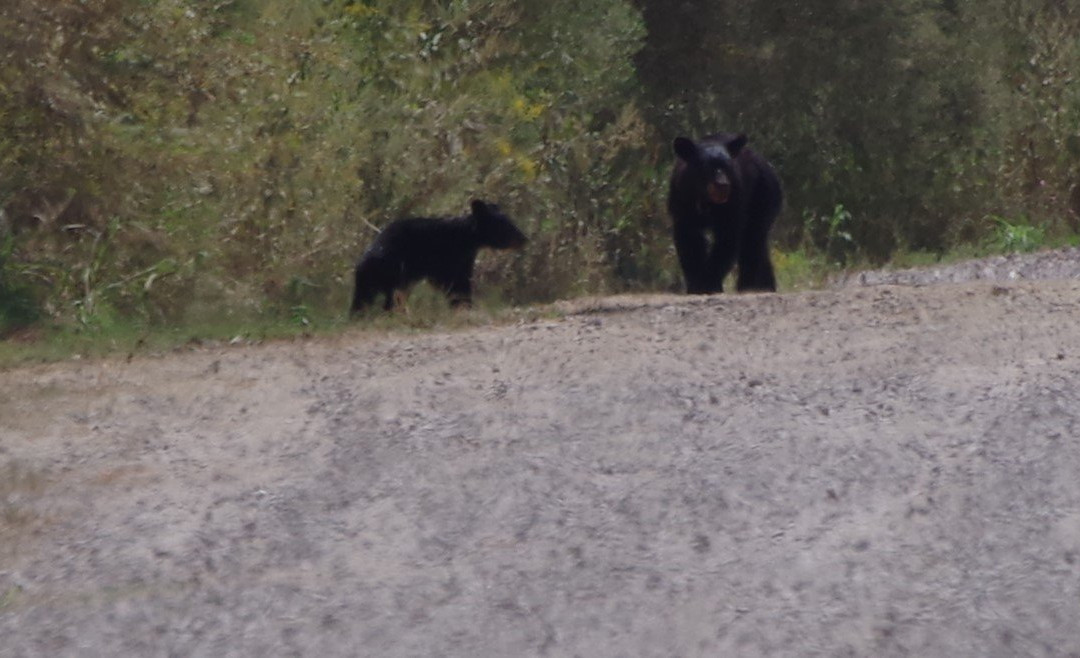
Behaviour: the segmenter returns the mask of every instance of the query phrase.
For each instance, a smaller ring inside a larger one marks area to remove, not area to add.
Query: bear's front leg
[[[706,265],[706,277],[710,288],[709,292],[719,293],[723,291],[723,282],[734,266],[738,252],[738,244],[736,239],[728,235],[717,235],[716,240],[709,255]]]
[[[775,292],[777,287],[774,269],[771,260],[767,239],[768,225],[748,228],[745,240],[739,254],[737,287],[738,291],[760,291]]]
[[[707,242],[702,231],[677,222],[673,232],[677,255],[682,269],[688,294],[706,294],[712,292],[707,272]]]

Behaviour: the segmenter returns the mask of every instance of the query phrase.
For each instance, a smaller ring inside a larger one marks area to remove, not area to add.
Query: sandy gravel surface
[[[850,285],[829,291],[780,295],[619,297],[566,303],[564,318],[449,333],[374,335],[358,332],[332,340],[210,349],[160,357],[65,363],[0,372],[0,656],[1080,656],[1080,279],[986,279],[906,287]]]

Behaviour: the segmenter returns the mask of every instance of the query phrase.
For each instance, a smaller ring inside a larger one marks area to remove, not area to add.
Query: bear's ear
[[[478,199],[473,199],[470,203],[470,207],[473,215],[477,216],[481,216],[487,214],[487,205],[482,201]]]
[[[748,141],[747,135],[741,133],[727,143],[726,147],[730,156],[733,158],[737,157],[741,151],[746,145]]]
[[[691,139],[680,136],[675,139],[672,144],[674,153],[680,158],[689,164],[698,164],[700,161],[700,155],[698,147]]]

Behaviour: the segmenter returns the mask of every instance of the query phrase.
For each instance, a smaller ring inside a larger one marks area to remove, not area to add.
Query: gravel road
[[[831,290],[781,295],[631,296],[562,303],[561,316],[509,325],[418,335],[357,330],[335,338],[16,368],[0,372],[0,656],[1080,656],[1080,277],[1056,268],[1043,278],[1032,274],[952,277],[926,269],[924,280],[851,279]],[[1080,262],[1080,254],[1064,251],[1053,262]]]

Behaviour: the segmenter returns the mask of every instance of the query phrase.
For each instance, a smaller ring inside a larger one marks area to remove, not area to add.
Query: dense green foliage
[[[887,260],[897,249],[942,250],[1000,238],[1003,225],[1040,238],[1075,234],[1080,206],[1080,94],[1072,78],[1080,67],[1080,10],[1057,0],[900,0],[884,6],[852,0],[801,0],[789,3],[637,0],[442,0],[62,0],[6,0],[0,13],[0,332],[47,317],[91,327],[120,320],[164,323],[251,313],[303,320],[310,313],[345,313],[351,266],[379,226],[400,215],[463,213],[473,195],[499,202],[534,239],[524,254],[485,254],[478,265],[478,289],[509,302],[529,302],[580,293],[680,287],[664,209],[672,136],[742,129],[781,170],[790,198],[777,230],[778,245],[838,262]]]

